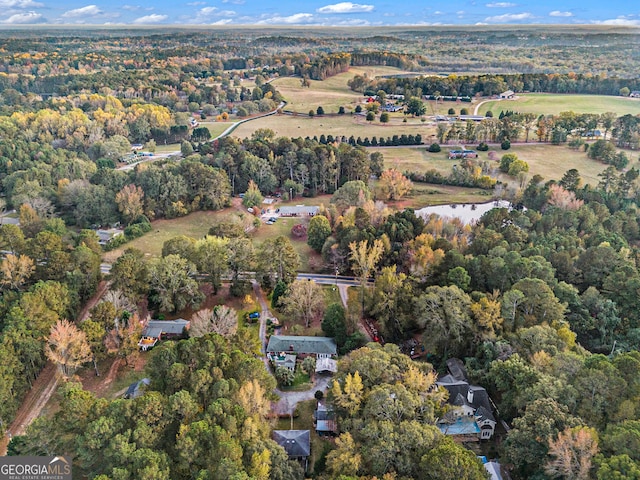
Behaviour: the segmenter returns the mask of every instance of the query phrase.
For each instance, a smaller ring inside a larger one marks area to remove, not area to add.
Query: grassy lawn
[[[337,113],[340,106],[344,106],[347,111],[354,109],[357,104],[363,100],[362,94],[350,90],[346,83],[356,75],[366,75],[372,78],[381,75],[388,75],[409,73],[392,67],[351,67],[349,71],[331,77],[323,81],[310,80],[311,86],[307,88],[301,86],[301,79],[294,77],[285,77],[274,80],[272,83],[283,96],[288,103],[286,109],[305,114],[311,110],[315,112],[318,106],[322,106],[326,113]]]
[[[254,245],[257,247],[269,238],[275,238],[281,235],[289,238],[293,246],[300,258],[300,271],[309,271],[310,267],[310,259],[319,256],[306,244],[306,237],[299,239],[291,236],[291,230],[294,225],[301,223],[308,225],[310,219],[293,217],[287,218],[280,217],[274,224],[270,225],[263,224],[257,229],[253,231],[251,237],[254,241]]]
[[[296,410],[296,415],[293,419],[293,427],[290,418],[279,419],[276,423],[274,429],[279,430],[287,430],[291,429],[300,430],[310,430],[311,451],[309,461],[309,472],[313,471],[315,463],[321,457],[324,450],[334,448],[332,441],[326,438],[318,436],[313,426],[313,415],[316,405],[316,400],[310,400],[298,403]]]
[[[160,144],[156,146],[155,154],[156,153],[168,153],[178,151],[180,151],[180,144],[176,143],[174,144],[162,145]]]
[[[513,110],[521,113],[552,114],[556,115],[562,112],[571,111],[578,113],[590,113],[599,114],[607,112],[613,112],[620,116],[627,114],[635,115],[640,114],[640,100],[613,96],[591,95],[567,95],[545,94],[520,94],[518,99],[506,101],[493,101],[485,103],[480,107],[479,113],[483,114],[491,109],[496,118],[501,110]]]
[[[381,124],[378,119],[370,123],[366,121],[364,117],[356,115],[326,116],[316,116],[312,118],[305,116],[293,116],[284,114],[265,117],[241,124],[232,134],[240,138],[250,137],[257,129],[264,128],[272,129],[276,135],[295,138],[299,137],[327,135],[339,136],[369,137],[385,138],[403,134],[422,135],[423,139],[428,139],[435,134],[435,126],[431,121],[421,122],[419,118],[407,117],[407,123],[403,123],[401,114],[395,114],[389,124]]]
[[[606,169],[607,165],[588,158],[585,152],[581,150],[577,151],[571,149],[566,146],[542,145],[515,145],[507,152],[516,154],[530,165],[529,177],[539,173],[546,180],[560,180],[567,170],[574,168],[578,170],[582,178],[584,185],[588,183],[595,186],[599,180],[597,175]],[[498,159],[506,152],[497,149]],[[638,162],[631,160],[629,167],[636,166]]]
[[[490,149],[496,152],[497,158],[501,158],[506,153],[514,153],[529,164],[530,168],[529,177],[539,173],[547,180],[553,179],[559,180],[566,171],[574,167],[580,172],[584,183],[596,184],[599,180],[597,175],[603,171],[607,166],[599,162],[589,159],[583,150],[573,150],[564,145],[557,146],[546,144],[538,144],[533,142],[528,145],[514,145],[509,151],[504,151],[499,148],[494,147]],[[449,160],[446,153],[455,147],[443,147],[442,152],[436,153],[427,152],[425,147],[413,148],[370,148],[369,151],[378,151],[384,154],[385,168],[395,168],[401,171],[413,171],[422,172],[433,169],[445,174],[450,173],[455,160]],[[480,160],[491,161],[488,157],[488,152],[478,152]],[[502,180],[508,181],[513,180],[505,176]],[[635,166],[637,162],[632,160],[630,166]]]
[[[201,122],[200,125],[208,128],[213,139],[223,133],[226,129],[236,123],[234,122]]]
[[[157,220],[152,222],[152,231],[139,238],[127,243],[121,247],[115,250],[106,253],[103,261],[112,262],[120,256],[125,249],[131,247],[139,249],[147,255],[157,257],[161,255],[162,247],[165,241],[180,235],[184,235],[198,239],[204,237],[208,232],[210,227],[217,222],[239,216],[240,212],[231,208],[219,211],[198,211],[184,217],[167,220]],[[248,213],[241,220],[245,222],[251,222],[252,218]]]
[[[310,380],[309,375],[303,372],[301,368],[301,364],[297,364],[295,374],[293,382],[290,386],[280,386],[279,388],[283,391],[306,391],[312,388],[313,384]]]
[[[342,305],[342,302],[339,291],[334,286],[328,285],[321,285],[325,295],[325,304],[328,306],[334,303],[338,303],[338,304]]]

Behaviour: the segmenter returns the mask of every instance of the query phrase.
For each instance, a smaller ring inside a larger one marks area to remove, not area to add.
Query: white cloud
[[[15,14],[6,19],[1,22],[4,24],[24,24],[45,23],[46,21],[41,14],[31,11],[30,12],[24,13]]]
[[[203,1],[193,1],[195,2],[190,2],[186,4],[189,6],[199,6],[204,5],[207,3]]]
[[[232,19],[228,19],[221,19],[215,22],[211,23],[211,25],[224,25],[228,24],[232,22]]]
[[[141,6],[137,5],[124,5],[123,4],[122,9],[130,11],[136,11],[142,8]]]
[[[494,3],[489,3],[485,5],[486,7],[491,8],[507,8],[514,7],[517,5],[516,4],[508,2],[492,2]]]
[[[329,14],[361,13],[370,12],[374,10],[374,5],[356,4],[349,2],[341,2],[336,4],[328,5],[321,7],[316,10],[318,13]]]
[[[594,21],[591,23],[603,25],[626,26],[635,26],[640,25],[640,20],[634,20],[627,18],[623,17],[619,17],[615,19],[609,19],[602,21]]]
[[[458,15],[464,15],[465,11],[464,10],[460,10],[455,13]]]
[[[103,13],[96,5],[87,5],[87,6],[75,9],[70,10],[62,14],[61,17],[66,18],[76,18],[81,17],[94,16],[99,15]]]
[[[493,23],[505,23],[514,22],[518,21],[531,19],[535,18],[531,13],[525,12],[526,13],[512,14],[505,14],[496,16],[492,16],[485,18],[484,22]]]
[[[445,13],[443,12],[438,10],[438,11],[433,12],[433,15],[442,15]]]
[[[132,23],[141,25],[148,24],[152,24],[159,23],[167,19],[168,15],[152,14],[135,19]]]
[[[313,22],[314,18],[313,14],[305,13],[298,13],[288,16],[284,17],[277,15],[255,22],[258,24],[273,24],[277,25],[282,24],[308,24]]]
[[[29,8],[42,7],[45,5],[39,2],[35,2],[32,0],[0,0],[0,7],[5,8],[19,8],[17,9],[25,8]]]
[[[216,7],[204,7],[197,13],[200,15],[207,16],[211,15],[219,9]]]
[[[549,13],[549,16],[556,17],[571,17],[574,15],[570,12],[566,11],[557,11],[557,10]]]
[[[222,0],[222,3],[230,3],[238,5],[243,5],[245,2],[245,0]]]

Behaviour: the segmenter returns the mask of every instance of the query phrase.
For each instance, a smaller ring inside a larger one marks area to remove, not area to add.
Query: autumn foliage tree
[[[35,270],[34,262],[31,258],[25,255],[21,255],[7,254],[6,256],[0,265],[0,271],[2,275],[0,279],[0,285],[11,290],[17,290],[25,284]]]
[[[92,359],[91,351],[84,332],[78,330],[76,326],[68,321],[63,319],[56,322],[51,328],[45,349],[46,357],[56,364],[61,374],[66,378],[70,378],[81,365]]]
[[[116,194],[115,199],[118,209],[121,213],[123,218],[126,223],[130,223],[138,217],[143,214],[144,196],[144,192],[142,188],[133,184],[130,184],[125,186]]]
[[[412,182],[396,169],[388,169],[381,174],[376,190],[376,197],[379,199],[394,201],[399,200],[412,190]]]

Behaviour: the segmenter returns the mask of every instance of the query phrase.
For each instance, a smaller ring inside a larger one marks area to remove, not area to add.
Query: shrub
[[[489,150],[489,146],[484,142],[482,142],[478,145],[477,150],[480,151],[487,151]]]
[[[501,149],[504,150],[509,150],[511,146],[510,140],[506,139],[502,141],[501,145]]]
[[[307,234],[307,226],[303,224],[297,224],[292,227],[291,232],[292,235],[297,238],[302,238],[306,236]]]
[[[441,151],[441,148],[439,144],[437,143],[433,143],[428,147],[428,151],[433,153],[437,153]]]

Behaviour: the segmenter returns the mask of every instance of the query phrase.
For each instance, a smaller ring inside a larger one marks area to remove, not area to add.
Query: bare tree
[[[321,287],[311,280],[296,280],[290,286],[285,297],[281,299],[285,311],[289,315],[296,321],[303,321],[308,329],[313,319],[321,317],[324,313],[324,294]]]
[[[45,350],[47,358],[57,365],[60,372],[63,376],[67,378],[71,377],[80,366],[85,363],[91,361],[92,357],[91,351],[84,332],[78,330],[74,324],[66,320],[59,320],[56,324],[52,326]]]
[[[549,445],[549,455],[553,458],[548,461],[545,467],[545,472],[554,477],[560,476],[565,479],[570,480],[585,480],[590,478],[590,472],[592,464],[592,459],[598,452],[597,433],[593,429],[586,427],[573,427],[559,433],[558,438],[554,440],[550,438]]]
[[[192,317],[189,331],[191,337],[197,337],[205,335],[209,333],[216,333],[226,337],[230,337],[236,333],[238,325],[238,316],[236,310],[230,307],[223,305],[218,305],[211,309],[206,309],[196,312]]]

